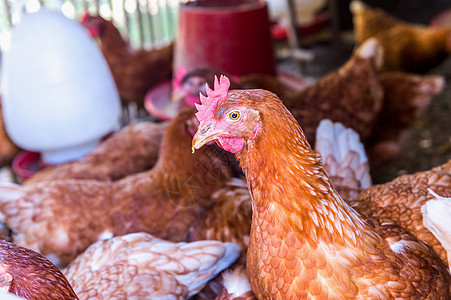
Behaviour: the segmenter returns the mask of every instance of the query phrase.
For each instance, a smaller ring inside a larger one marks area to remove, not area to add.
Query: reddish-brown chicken
[[[162,139],[168,127],[168,123],[140,122],[128,125],[114,134],[104,141],[91,152],[80,160],[49,167],[37,173],[23,183],[27,185],[38,182],[68,179],[89,179],[106,181],[107,180],[114,181],[129,175],[144,171],[152,167],[157,160],[159,148]]]
[[[360,44],[369,38],[374,37],[381,43],[384,49],[385,59],[381,71],[404,71],[418,73],[426,72],[443,61],[451,51],[451,28],[447,28],[429,27],[424,25],[407,23],[397,19],[382,10],[377,8],[373,8],[361,1],[353,0],[350,5],[350,9],[353,15],[354,28],[356,43]]]
[[[64,271],[67,278],[72,284],[78,296],[83,299],[186,299],[197,293],[213,277],[234,262],[239,255],[240,248],[232,243],[224,243],[217,241],[201,241],[190,243],[175,243],[159,239],[145,233],[134,233],[94,243],[82,254],[77,257]]]
[[[32,250],[1,240],[0,241],[0,290],[11,293],[27,299],[45,300],[52,299],[78,299],[71,286],[61,271],[46,258]]]
[[[224,76],[212,92],[207,91],[208,97],[201,97],[197,115],[200,125],[193,139],[193,149],[199,149],[206,143],[214,140],[225,150],[236,153],[247,179],[252,201],[253,215],[247,261],[247,271],[252,288],[258,299],[346,298],[350,299],[413,298],[449,298],[451,277],[446,267],[434,251],[401,227],[389,223],[380,224],[373,220],[366,219],[347,204],[331,186],[329,179],[322,168],[319,154],[311,149],[298,123],[275,95],[265,90],[240,90],[228,92],[228,80]]]
[[[309,143],[314,144],[316,130],[321,120],[327,118],[334,122],[340,122],[346,127],[354,129],[359,135],[364,143],[371,134],[373,130],[383,104],[383,92],[377,78],[377,71],[383,60],[383,51],[379,44],[376,40],[372,39],[366,42],[356,49],[352,57],[339,69],[324,76],[292,98],[282,99],[284,104],[302,126]]]
[[[201,218],[205,210],[212,205],[210,198],[211,194],[222,187],[231,177],[230,163],[222,154],[223,150],[215,145],[208,146],[203,151],[192,155],[190,149],[192,134],[197,128],[192,121],[194,111],[184,110],[171,123],[163,139],[157,164],[151,170],[129,176],[115,182],[87,180],[58,180],[46,182],[39,182],[25,186],[0,185],[0,210],[4,215],[4,221],[14,232],[14,241],[19,244],[34,249],[47,256],[59,266],[64,266],[95,241],[115,236],[136,232],[147,232],[160,238],[175,241],[185,241],[188,236],[191,224]]]
[[[153,49],[149,50],[143,49],[135,50],[131,49],[111,20],[106,20],[99,16],[91,16],[87,14],[81,19],[81,24],[87,28],[92,36],[100,40],[100,48],[110,68],[120,96],[123,101],[136,103],[139,107],[143,107],[144,98],[146,93],[151,87],[160,82],[171,79],[172,75],[173,43],[158,49]]]
[[[384,100],[381,112],[373,131],[366,143],[371,165],[375,166],[396,158],[401,154],[412,127],[416,121],[421,119],[429,107],[435,97],[442,92],[445,84],[445,80],[443,76],[433,75],[421,75],[409,73],[397,72],[385,72],[379,75],[379,81],[384,91]]]

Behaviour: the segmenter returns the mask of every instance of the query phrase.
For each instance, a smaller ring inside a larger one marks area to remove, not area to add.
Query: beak
[[[192,154],[193,152],[194,154],[195,150],[202,148],[201,147],[209,142],[216,140],[220,135],[224,135],[226,133],[222,131],[216,131],[207,125],[201,128],[199,127],[193,138],[192,143]]]

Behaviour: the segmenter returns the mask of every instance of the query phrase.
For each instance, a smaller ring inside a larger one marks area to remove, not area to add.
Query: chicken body
[[[110,20],[106,20],[99,16],[93,16],[85,15],[81,22],[90,32],[92,36],[100,38],[100,48],[110,68],[120,96],[123,101],[136,103],[139,107],[143,107],[144,99],[145,95],[150,88],[160,82],[171,79],[172,75],[173,43],[157,49],[145,50],[147,49],[132,50],[123,38],[118,30]]]
[[[232,243],[223,243],[216,241],[201,241],[190,243],[177,243],[161,240],[145,233],[134,233],[94,243],[82,254],[75,259],[64,271],[68,279],[72,284],[78,296],[83,299],[111,299],[115,298],[128,299],[186,299],[196,294],[213,277],[234,262],[239,255],[240,248]]]
[[[381,224],[365,219],[345,202],[332,187],[328,178],[321,166],[320,156],[311,149],[300,127],[294,118],[274,94],[261,90],[227,91],[227,80],[223,79],[214,91],[202,99],[202,106],[198,106],[199,129],[193,139],[193,148],[198,149],[208,141],[215,140],[226,150],[235,153],[245,173],[252,199],[253,215],[247,261],[247,271],[252,288],[258,299],[286,299],[327,298],[355,299],[408,298],[449,298],[451,277],[445,266],[432,249],[417,239],[403,228],[392,224]]]
[[[316,130],[321,120],[327,118],[334,122],[340,122],[346,127],[354,129],[360,136],[363,142],[370,136],[383,105],[383,91],[377,79],[377,71],[383,60],[383,50],[375,39],[368,41],[356,49],[352,57],[338,70],[322,77],[316,82],[291,98],[281,99],[299,123],[303,125],[304,132],[309,142],[314,144]]]
[[[71,286],[61,271],[46,258],[32,250],[1,240],[0,241],[0,290],[8,292],[27,299],[45,300],[43,299],[78,299]],[[3,298],[0,292],[0,297]]]
[[[447,254],[441,243],[435,237],[423,224],[423,216],[420,208],[435,197],[429,193],[428,189],[431,189],[444,197],[451,197],[451,161],[444,164],[427,171],[418,172],[414,174],[404,175],[384,184],[375,185],[361,192],[356,199],[349,201],[350,205],[365,216],[376,218],[382,223],[388,220],[408,230],[412,233],[419,239],[432,247],[446,265],[448,264]]]
[[[37,182],[67,179],[90,179],[104,181],[114,181],[120,179],[129,175],[141,172],[153,167],[158,157],[158,151],[163,137],[168,127],[168,123],[139,122],[127,126],[115,133],[104,141],[89,154],[77,161],[69,162],[54,166],[48,167],[34,175],[23,183],[26,185]]]
[[[429,107],[435,97],[441,93],[445,85],[445,80],[443,76],[433,75],[423,75],[395,71],[381,73],[378,77],[379,82],[383,89],[384,93],[384,99],[382,108],[379,117],[372,133],[366,143],[368,154],[371,158],[370,162],[372,166],[380,165],[399,156],[402,152],[405,143],[409,136],[410,130],[416,121],[421,119]]]
[[[183,241],[187,239],[191,224],[200,218],[204,211],[210,206],[209,196],[223,185],[231,176],[229,162],[221,156],[222,150],[214,145],[195,155],[190,152],[191,132],[198,128],[191,125],[192,111],[184,111],[171,123],[160,148],[160,155],[156,166],[148,171],[129,176],[115,182],[87,180],[63,180],[37,183],[24,186],[10,186],[4,185],[0,187],[0,209],[5,217],[5,222],[14,232],[14,241],[19,244],[36,250],[49,257],[59,266],[66,265],[91,244],[97,240],[134,232],[147,232],[161,238],[174,241]]]
[[[423,73],[437,65],[451,52],[451,28],[445,28],[429,27],[419,24],[412,24],[398,20],[392,16],[380,9],[370,7],[361,1],[351,1],[350,7],[353,17],[355,35],[357,44],[361,44],[367,39],[372,37],[377,38],[384,48],[385,58],[381,71],[402,71],[418,73]]]

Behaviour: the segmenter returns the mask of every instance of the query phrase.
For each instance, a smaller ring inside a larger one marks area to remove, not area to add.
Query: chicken
[[[443,261],[446,265],[448,263],[446,251],[441,244],[427,228],[423,225],[423,216],[421,211],[421,207],[434,197],[428,193],[429,188],[444,197],[451,197],[451,160],[446,163],[426,171],[418,172],[414,174],[400,176],[389,182],[384,184],[375,185],[361,192],[356,199],[349,201],[349,204],[363,215],[376,218],[381,222],[389,220],[413,233],[417,238],[431,246]]]
[[[19,147],[14,144],[9,137],[4,124],[2,111],[1,108],[1,104],[0,107],[0,167],[3,166],[10,164],[16,154],[20,151]]]
[[[46,258],[38,253],[27,248],[21,247],[6,241],[0,239],[0,290],[11,293],[26,299],[78,299],[71,286],[61,271]],[[1,300],[3,295],[0,294]]]
[[[3,214],[6,225],[13,230],[13,238],[15,243],[35,250],[49,257],[59,267],[65,266],[90,245],[98,240],[134,232],[147,232],[159,238],[174,241],[185,241],[188,236],[191,224],[202,217],[205,210],[212,205],[209,197],[232,177],[231,166],[226,156],[221,155],[225,152],[215,145],[208,146],[202,151],[192,156],[190,149],[192,134],[197,128],[191,120],[193,116],[193,110],[184,110],[172,121],[163,139],[157,163],[151,170],[128,176],[116,182],[88,180],[58,180],[47,182],[39,182],[25,186],[0,184],[0,210]]]
[[[372,184],[368,159],[366,155],[365,149],[357,133],[350,128],[346,128],[340,123],[332,123],[330,120],[326,119],[320,122],[316,134],[315,150],[321,154],[323,168],[329,177],[333,187],[334,187],[343,199],[348,200],[355,199],[363,189],[369,188]]]
[[[152,167],[158,159],[158,151],[162,138],[168,127],[168,123],[139,122],[139,123],[130,124],[115,133],[100,144],[90,153],[79,160],[45,168],[28,179],[23,183],[27,185],[38,182],[59,180],[66,179],[91,179],[104,181],[109,180],[114,181],[129,175],[144,171]]]
[[[376,125],[371,135],[366,143],[368,153],[372,167],[377,166],[400,156],[402,152],[404,145],[409,136],[410,130],[416,121],[420,120],[429,107],[435,97],[441,93],[445,85],[445,80],[443,76],[435,75],[423,75],[399,72],[384,72],[378,76],[381,85],[384,91],[384,102]]]
[[[99,241],[93,244],[82,254],[75,259],[64,271],[67,278],[72,284],[78,296],[82,299],[186,299],[197,293],[212,278],[235,261],[241,249],[233,243],[223,243],[216,241],[201,241],[190,243],[175,243],[159,239],[145,233],[133,233],[107,240]]]
[[[353,299],[410,298],[449,298],[451,276],[446,267],[433,250],[417,239],[403,228],[390,223],[380,224],[375,220],[365,218],[346,203],[333,188],[328,177],[322,168],[319,154],[311,149],[298,123],[288,110],[274,94],[263,90],[237,90],[228,92],[229,82],[225,76],[215,83],[214,91],[207,90],[207,97],[202,96],[197,115],[200,124],[192,142],[193,150],[199,149],[208,142],[215,141],[225,150],[235,153],[246,176],[252,201],[253,214],[247,260],[247,272],[252,289],[258,299],[344,298]]]
[[[98,16],[92,16],[85,14],[80,22],[90,33],[94,37],[100,39],[100,48],[110,68],[120,96],[125,103],[131,102],[136,103],[139,107],[143,107],[144,99],[145,95],[150,88],[165,80],[170,80],[172,76],[173,43],[157,49],[145,50],[147,49],[132,50],[111,21]]]
[[[222,273],[223,281],[224,290],[216,297],[216,300],[252,300],[256,298],[252,291],[244,268],[236,268],[235,270],[231,271],[228,270]]]
[[[423,223],[426,228],[431,231],[434,235],[440,242],[442,246],[447,252],[448,266],[451,266],[451,230],[448,222],[451,210],[451,197],[443,197],[437,194],[433,191],[429,189],[429,192],[436,198],[427,201],[421,208],[421,210],[423,217]]]
[[[373,8],[361,1],[354,0],[349,4],[353,17],[356,44],[361,44],[367,39],[371,37],[377,38],[384,48],[385,58],[381,71],[403,71],[417,73],[423,73],[431,69],[436,66],[446,58],[451,51],[451,28],[430,27],[420,24],[411,24],[397,19],[380,9]]]
[[[339,69],[322,77],[292,98],[281,99],[299,123],[303,125],[303,129],[308,140],[313,146],[316,130],[321,120],[327,118],[334,122],[340,122],[346,127],[354,129],[359,135],[363,144],[372,133],[383,104],[383,91],[378,81],[377,71],[383,60],[383,51],[378,42],[372,38],[355,50],[353,56]]]

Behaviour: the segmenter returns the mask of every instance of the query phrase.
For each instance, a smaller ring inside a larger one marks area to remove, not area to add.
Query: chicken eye
[[[233,121],[236,121],[240,119],[240,112],[236,110],[233,111],[228,114],[229,119]]]

